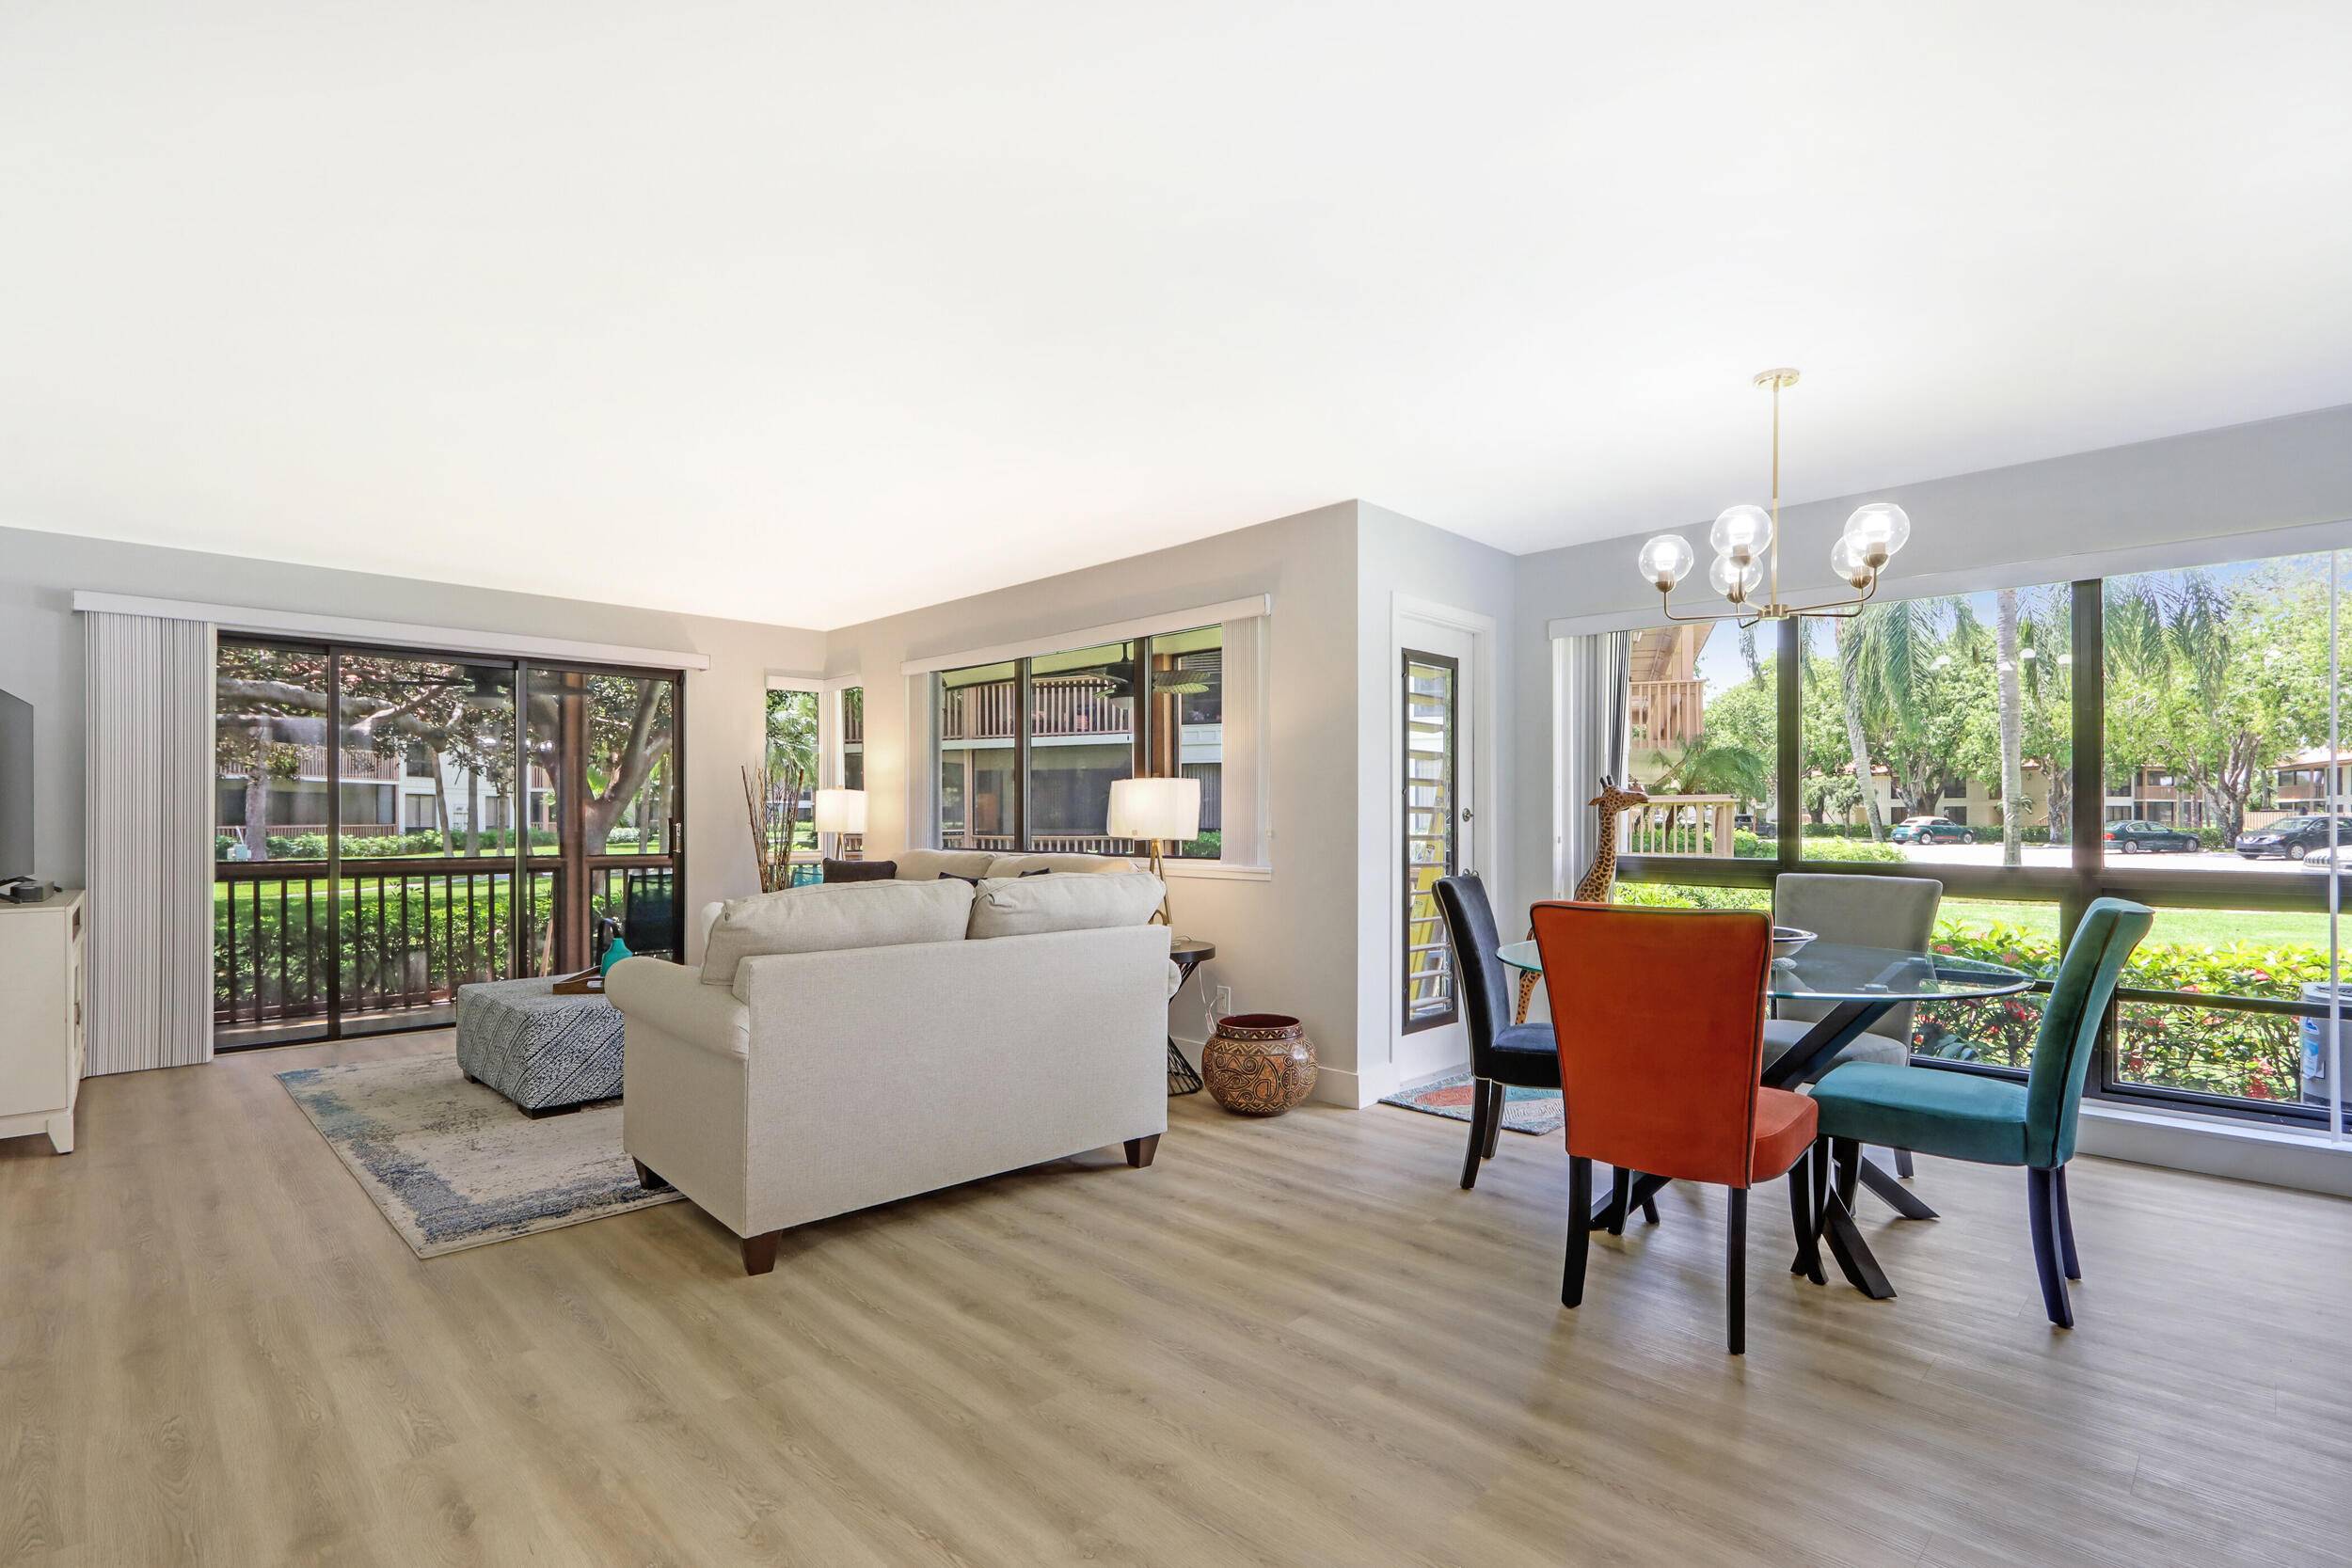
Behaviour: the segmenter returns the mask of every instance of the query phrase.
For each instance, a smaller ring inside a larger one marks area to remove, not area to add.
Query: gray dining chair
[[[1824,942],[1920,951],[1927,950],[1940,904],[1943,883],[1928,879],[1845,874],[1787,874],[1774,880],[1774,924],[1813,931]],[[1915,1004],[1906,1002],[1890,1009],[1860,1037],[1806,1077],[1815,1083],[1835,1066],[1855,1061],[1909,1067]],[[1783,1000],[1764,1027],[1763,1063],[1767,1070],[1792,1048],[1836,1004]],[[1895,1150],[1897,1174],[1912,1175],[1909,1150]]]

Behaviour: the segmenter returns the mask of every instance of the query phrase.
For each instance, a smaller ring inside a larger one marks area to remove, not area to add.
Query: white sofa
[[[1134,1166],[1149,1164],[1166,1122],[1165,1035],[1168,930],[1142,920],[1158,896],[1154,878],[1123,878],[1121,923],[1001,936],[993,932],[1099,915],[1110,890],[1072,887],[1071,870],[1129,870],[1126,862],[1055,867],[1058,878],[937,883],[940,868],[902,865],[900,881],[802,889],[725,905],[728,931],[707,939],[712,970],[732,969],[725,984],[708,983],[702,970],[648,958],[625,959],[608,976],[608,996],[625,1015],[624,1145],[649,1185],[671,1183],[741,1239],[747,1273],[770,1270],[784,1228],[1117,1143]],[[900,941],[909,931],[938,933],[944,908],[969,907],[964,934],[943,940]],[[744,955],[745,932],[765,919],[793,950]],[[880,935],[887,945],[840,945]]]

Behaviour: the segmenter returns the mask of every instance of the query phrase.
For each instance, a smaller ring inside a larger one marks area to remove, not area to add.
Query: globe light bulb
[[[2035,660],[2038,657],[2038,651],[2031,647],[2026,647],[2020,650],[2021,660],[2029,661]]]
[[[1645,544],[1639,554],[1639,568],[1645,579],[1662,592],[1670,590],[1687,575],[1694,563],[1695,555],[1688,541],[1678,534],[1667,533],[1653,537]]]
[[[1866,559],[1861,546],[1850,536],[1842,536],[1833,544],[1830,556],[1833,571],[1857,590],[1868,587],[1875,573]]]
[[[1761,562],[1752,559],[1740,562],[1726,554],[1717,556],[1710,568],[1708,580],[1712,589],[1735,604],[1743,603],[1762,582],[1763,569]]]
[[[1883,565],[1885,559],[1898,552],[1907,541],[1910,533],[1909,518],[1901,508],[1892,503],[1875,502],[1859,507],[1848,519],[1843,531],[1845,537],[1854,540],[1866,560],[1874,567]]]
[[[1727,508],[1717,516],[1710,530],[1710,545],[1719,556],[1728,556],[1735,560],[1750,559],[1761,554],[1770,546],[1773,534],[1771,515],[1760,506],[1742,504]]]

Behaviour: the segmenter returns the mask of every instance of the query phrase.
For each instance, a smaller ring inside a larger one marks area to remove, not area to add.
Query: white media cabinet
[[[86,895],[81,890],[61,891],[39,905],[0,901],[0,1138],[45,1132],[57,1154],[73,1149],[73,1109],[84,1065],[84,958]]]

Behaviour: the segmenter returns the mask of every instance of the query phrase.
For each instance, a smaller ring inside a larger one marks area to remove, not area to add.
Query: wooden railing
[[[1032,684],[1031,736],[1055,736],[1094,734],[1123,736],[1132,733],[1131,705],[1109,697],[1109,683],[1097,676],[1041,678]],[[943,705],[942,738],[949,740],[1012,739],[1016,706],[1015,686],[1011,681],[995,681],[947,689]]]
[[[1104,835],[1064,834],[1032,834],[1032,853],[1075,853],[1123,856],[1133,853],[1129,841]],[[946,836],[943,847],[981,849],[1009,854],[1015,852],[1015,841],[1011,835],[961,834]]]
[[[1731,858],[1736,852],[1734,818],[1737,799],[1729,796],[1657,796],[1645,805],[1627,809],[1621,817],[1618,847],[1620,854]]]
[[[1652,749],[1678,746],[1697,736],[1704,724],[1704,683],[1697,679],[1630,683],[1630,722],[1637,744]]]

